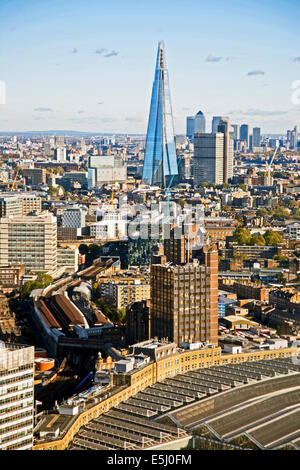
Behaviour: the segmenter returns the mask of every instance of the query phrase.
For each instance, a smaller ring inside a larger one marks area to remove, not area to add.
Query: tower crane
[[[19,172],[19,167],[17,167],[15,174],[15,176],[11,187],[11,191],[13,191],[15,187],[16,182]]]
[[[279,145],[276,145],[275,151],[269,163],[266,163],[267,177],[267,186],[271,186],[272,185],[271,176],[271,170],[273,162],[279,148]]]

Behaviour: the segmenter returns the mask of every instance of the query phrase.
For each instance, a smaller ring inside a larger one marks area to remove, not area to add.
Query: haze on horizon
[[[0,6],[0,60],[1,66],[0,79],[6,83],[6,104],[0,105],[0,131],[40,131],[52,129],[71,129],[75,131],[142,134],[146,133],[158,40],[163,39],[165,44],[175,128],[177,134],[185,133],[185,118],[201,109],[207,118],[209,130],[212,115],[229,115],[232,123],[261,127],[263,133],[282,133],[300,123],[300,106],[292,103],[292,83],[300,79],[300,41],[299,35],[300,5],[298,0],[247,0],[243,2],[229,0],[226,4],[220,0],[208,4],[193,0],[152,1],[142,0],[111,0],[109,4],[101,0],[42,0],[2,0]]]

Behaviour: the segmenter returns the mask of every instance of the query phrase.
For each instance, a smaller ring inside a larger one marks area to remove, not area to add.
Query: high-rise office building
[[[246,148],[249,148],[249,126],[245,124],[242,124],[240,128],[240,139],[241,141],[246,143]]]
[[[295,126],[292,134],[293,136],[293,148],[296,149],[298,148],[298,126]]]
[[[83,209],[85,208],[79,207],[72,207],[65,209],[62,213],[62,226],[64,227],[83,228],[85,225],[86,210]]]
[[[233,136],[234,140],[239,140],[240,138],[240,126],[236,124],[232,124],[233,132]]]
[[[131,345],[141,341],[148,340],[151,338],[151,326],[150,303],[149,299],[130,303],[126,308],[126,340],[128,345]]]
[[[0,218],[0,265],[19,264],[24,264],[27,272],[42,272],[55,271],[57,268],[57,219],[51,213],[44,213],[40,215],[20,217],[21,216],[12,216]]]
[[[172,182],[174,176],[178,175],[178,171],[175,144],[173,119],[172,112],[169,85],[169,79],[165,56],[164,43],[160,41],[158,47],[157,59],[152,94],[148,126],[142,179],[147,184],[165,187]]]
[[[59,147],[55,149],[55,158],[57,162],[65,162],[67,159],[67,155],[66,148],[64,147]]]
[[[24,216],[28,215],[31,212],[41,212],[41,198],[36,193],[26,192],[16,194],[12,192],[13,193],[0,193],[0,217],[7,217],[11,215]]]
[[[195,116],[188,116],[186,119],[186,136],[190,139],[192,139],[194,134],[195,124]]]
[[[28,450],[32,449],[33,441],[34,396],[34,347],[2,342],[0,340],[0,450]]]
[[[252,148],[256,148],[260,147],[261,141],[261,129],[257,127],[255,128],[253,128],[252,143]]]
[[[101,187],[106,184],[111,184],[115,182],[121,184],[126,183],[127,177],[127,166],[122,157],[115,155],[110,155],[100,156],[89,156],[88,181],[88,189],[91,189],[95,187]]]
[[[63,147],[65,145],[65,141],[64,136],[56,136],[55,139],[55,146],[58,147]]]
[[[205,133],[206,131],[206,120],[204,115],[202,111],[198,111],[198,113],[194,116],[188,116],[186,122],[186,136],[192,139],[195,133],[198,132]]]
[[[216,246],[205,246],[197,252],[197,258],[192,259],[192,255],[185,257],[187,241],[183,236],[174,247],[175,251],[153,257],[153,261],[151,265],[151,336],[165,337],[179,345],[188,342],[204,342],[218,344],[218,254]]]
[[[218,126],[222,118],[222,116],[213,116],[212,123],[212,133],[214,134],[218,132]]]
[[[223,166],[223,182],[226,183],[233,177],[233,163],[234,153],[233,146],[234,142],[229,121],[229,118],[221,118],[218,128],[218,132],[224,133],[224,142],[223,159],[224,157]]]
[[[289,146],[290,149],[294,149],[296,150],[298,146],[298,128],[296,125],[293,130],[291,130],[287,131],[287,138]]]
[[[206,122],[205,117],[202,111],[197,111],[199,112],[195,115],[194,122],[194,133],[198,132],[205,133],[206,131]]]
[[[194,135],[194,185],[196,186],[202,183],[217,184],[222,184],[224,181],[224,145],[225,137],[223,133],[207,134],[198,133]]]
[[[37,186],[41,185],[46,184],[46,169],[44,168],[32,168],[28,169],[23,169],[22,172],[26,182],[26,185]]]

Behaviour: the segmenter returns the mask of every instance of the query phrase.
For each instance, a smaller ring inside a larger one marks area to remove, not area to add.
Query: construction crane
[[[17,167],[14,179],[12,183],[12,185],[10,189],[12,191],[14,190],[16,182],[19,172],[19,167]]]
[[[269,163],[266,163],[267,177],[266,185],[268,186],[272,186],[271,175],[271,170],[274,159],[279,148],[279,145],[277,145],[275,149],[275,151]]]

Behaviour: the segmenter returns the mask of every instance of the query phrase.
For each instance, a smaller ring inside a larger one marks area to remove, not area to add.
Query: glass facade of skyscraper
[[[151,102],[148,126],[143,170],[143,181],[148,184],[165,187],[172,181],[172,177],[176,176],[178,172],[174,134],[174,129],[170,95],[168,71],[166,66],[164,44],[161,40],[158,46],[158,50],[154,81],[153,85]]]

